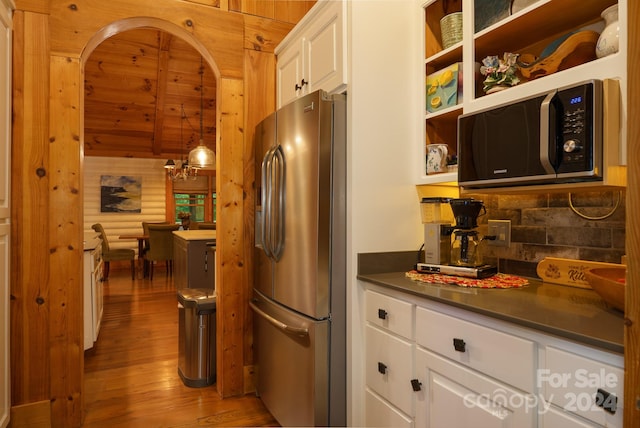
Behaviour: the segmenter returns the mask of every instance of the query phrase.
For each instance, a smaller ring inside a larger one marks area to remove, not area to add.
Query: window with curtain
[[[215,176],[202,175],[195,178],[197,179],[180,180],[174,181],[172,191],[174,206],[174,221],[179,223],[181,213],[189,213],[192,222],[215,222],[217,217],[215,185]]]

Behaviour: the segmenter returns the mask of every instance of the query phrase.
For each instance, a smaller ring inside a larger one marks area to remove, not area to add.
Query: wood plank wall
[[[244,218],[251,215],[253,205],[244,198],[253,185],[253,167],[247,167],[253,150],[245,132],[275,108],[274,48],[314,2],[270,0],[136,0],[87,0],[72,5],[62,0],[17,0],[14,21],[12,174],[22,179],[12,181],[12,203],[11,312],[12,427],[28,426],[30,414],[42,414],[43,404],[49,404],[51,426],[72,427],[81,426],[83,405],[82,286],[81,252],[84,228],[82,209],[83,168],[82,161],[83,62],[92,49],[111,34],[144,25],[160,28],[189,41],[217,71],[221,89],[219,127],[222,131],[217,147],[219,153],[217,182],[219,209],[217,270],[222,279],[222,300],[229,305],[218,305],[218,340],[222,340],[218,390],[222,396],[242,394],[244,389],[243,369],[252,364],[250,326],[246,306],[251,288],[251,266],[247,261],[253,224]],[[267,59],[244,64],[251,56],[246,51],[267,55]],[[260,16],[263,6],[268,16]]]
[[[155,159],[125,158],[97,157],[84,157],[83,184],[84,232],[92,232],[91,226],[96,223],[102,223],[111,248],[130,248],[138,251],[137,240],[120,240],[117,236],[125,234],[137,234],[142,233],[141,221],[156,222],[166,221],[166,206],[165,195],[166,179],[163,160]],[[141,213],[101,213],[101,204],[100,181],[102,175],[117,175],[138,177],[142,180],[141,203]]]
[[[638,24],[640,17],[640,2],[631,0],[627,2],[628,8],[628,61],[627,66],[628,84],[628,109],[626,117],[630,119],[627,123],[627,161],[628,167],[626,233],[626,249],[628,261],[627,268],[627,284],[625,299],[625,373],[624,396],[624,428],[640,427],[640,226],[637,213],[640,209],[640,144],[640,123],[637,119],[640,112],[640,82],[631,76],[636,75],[640,62],[640,28]]]

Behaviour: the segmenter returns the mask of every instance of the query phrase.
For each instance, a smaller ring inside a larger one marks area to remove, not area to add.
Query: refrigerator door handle
[[[261,171],[262,179],[262,186],[261,201],[263,209],[263,220],[260,231],[263,245],[263,250],[269,259],[273,259],[271,247],[271,238],[272,208],[272,182],[271,182],[273,163],[273,147],[267,151],[263,159]]]
[[[299,327],[289,325],[284,323],[263,311],[256,304],[257,300],[253,299],[249,304],[251,308],[255,313],[263,318],[277,328],[289,334],[298,336],[305,337],[309,335],[309,329],[303,326]]]
[[[273,153],[274,163],[273,161],[275,177],[274,176],[275,188],[274,195],[276,206],[273,207],[275,220],[273,225],[275,228],[272,238],[273,238],[271,250],[275,261],[280,260],[284,249],[285,227],[285,170],[286,166],[283,148],[279,144]]]

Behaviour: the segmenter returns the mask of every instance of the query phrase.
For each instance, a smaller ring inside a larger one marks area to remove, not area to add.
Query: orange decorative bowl
[[[593,268],[585,271],[586,278],[594,291],[609,305],[624,312],[626,275],[626,267],[618,268]]]

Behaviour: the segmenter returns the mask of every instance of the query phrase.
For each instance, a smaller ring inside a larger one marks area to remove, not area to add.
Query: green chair
[[[92,229],[97,232],[100,233],[102,242],[102,256],[104,263],[103,279],[105,282],[108,278],[110,267],[110,261],[131,260],[131,270],[132,280],[135,280],[135,250],[131,249],[111,249],[105,232],[101,223],[96,224],[92,225]]]
[[[148,251],[149,251],[150,247],[150,240],[145,238],[142,252],[139,257],[144,260],[143,265],[143,277],[148,277],[149,273],[149,263],[145,256]],[[148,237],[149,233],[148,224],[170,224],[167,222],[146,222],[142,221],[143,234]]]
[[[158,261],[164,261],[166,264],[166,272],[167,276],[172,275],[173,263],[173,246],[174,238],[172,232],[179,230],[179,224],[147,224],[149,235],[149,248],[145,255],[145,261],[149,263],[149,278],[153,280],[154,263]]]

